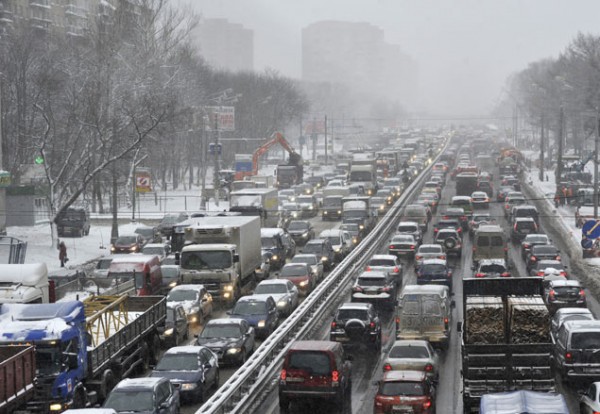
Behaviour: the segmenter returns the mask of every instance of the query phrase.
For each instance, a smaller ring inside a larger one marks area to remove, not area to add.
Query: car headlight
[[[63,407],[61,403],[54,403],[49,406],[50,411],[62,411]]]
[[[266,324],[266,321],[265,320],[261,320],[257,323],[257,327],[260,328],[264,328]]]
[[[353,238],[352,241],[355,245],[356,244],[358,243],[358,239],[357,238]]]
[[[237,347],[235,348],[230,348],[227,350],[227,354],[233,355],[241,352],[241,348]]]
[[[289,200],[291,202],[295,202],[295,197],[290,197]]]
[[[174,333],[174,329],[172,328],[170,328],[164,331],[164,336],[170,336]]]
[[[386,209],[385,208],[385,206],[384,205],[380,205],[379,209],[382,210]]]
[[[232,292],[233,290],[233,286],[232,284],[228,284],[223,287],[223,288],[224,291],[228,292]]]
[[[115,252],[116,251],[116,247],[115,246],[111,246],[111,252]]]
[[[169,285],[170,288],[174,288],[173,287],[177,286],[177,281],[172,281]]]
[[[323,212],[324,215],[327,215],[328,213],[327,209],[326,211],[325,209]]]
[[[310,209],[308,210],[313,210],[314,209],[314,205],[313,207],[312,205],[308,207]]]
[[[338,209],[337,214],[342,214],[342,212],[343,211],[339,210]]]
[[[296,218],[297,216],[297,212],[293,212],[292,215],[292,217]]]
[[[193,306],[192,308],[191,306],[190,313],[194,314],[195,313],[199,313],[200,311],[200,310],[199,306]]]
[[[280,309],[284,309],[288,307],[288,301],[283,299],[277,302],[277,308]]]
[[[300,288],[301,287],[306,287],[308,284],[308,280],[305,280],[299,283]]]
[[[341,251],[341,247],[337,247],[333,250],[337,253],[339,253]]]
[[[197,384],[195,383],[184,383],[182,384],[181,385],[181,389],[184,391],[188,391],[193,390],[197,388]]]
[[[302,236],[303,238],[307,238],[308,237],[308,233],[303,233]]]
[[[273,255],[272,258],[273,261],[277,261],[278,260],[278,256],[277,255]]]
[[[138,246],[134,246],[130,249],[134,252],[138,250]]]
[[[360,230],[363,230],[365,228],[364,225],[365,224],[360,224],[359,227]]]
[[[324,261],[328,261],[328,257],[326,256],[322,256],[321,260]]]

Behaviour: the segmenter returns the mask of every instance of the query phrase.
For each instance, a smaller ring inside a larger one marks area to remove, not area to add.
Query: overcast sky
[[[314,22],[325,20],[337,20],[355,22],[367,22],[383,28],[387,42],[400,45],[403,51],[415,59],[419,67],[419,108],[439,113],[466,114],[486,114],[501,96],[504,83],[509,75],[526,67],[528,63],[546,57],[557,56],[579,32],[600,34],[600,0],[594,0],[191,0],[175,0],[190,4],[205,18],[225,18],[253,30],[255,34],[255,69],[273,68],[288,76],[299,78],[301,73],[301,29]]]

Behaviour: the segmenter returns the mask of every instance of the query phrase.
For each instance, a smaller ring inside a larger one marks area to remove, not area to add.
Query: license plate
[[[530,233],[530,230],[528,229],[523,229],[522,228],[521,233],[527,234]]]
[[[375,295],[379,293],[376,291],[366,291],[365,294],[368,295]]]
[[[286,377],[286,382],[296,382],[294,383],[304,382],[304,378],[300,377],[288,377],[287,379]]]
[[[401,412],[412,411],[412,407],[408,405],[393,405],[392,408],[395,411]]]
[[[341,342],[345,342],[349,341],[349,338],[347,337],[338,337],[337,336],[336,341]]]

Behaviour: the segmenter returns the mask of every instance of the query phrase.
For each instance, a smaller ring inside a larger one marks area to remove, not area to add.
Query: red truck
[[[34,346],[0,346],[0,385],[0,414],[5,414],[12,413],[25,405],[33,396],[36,371]]]

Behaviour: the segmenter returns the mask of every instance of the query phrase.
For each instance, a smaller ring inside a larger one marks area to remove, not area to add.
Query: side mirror
[[[462,332],[462,328],[463,322],[457,322],[457,332],[461,333]]]
[[[450,304],[451,309],[452,308],[456,307],[456,303],[455,300],[452,300]]]
[[[233,257],[233,261],[234,263],[238,263],[240,261],[239,254],[235,254]]]
[[[65,359],[65,364],[70,370],[72,369],[76,369],[78,366],[78,355],[75,353],[64,353]]]
[[[473,263],[471,266],[471,270],[474,271],[476,270],[476,267]]]

